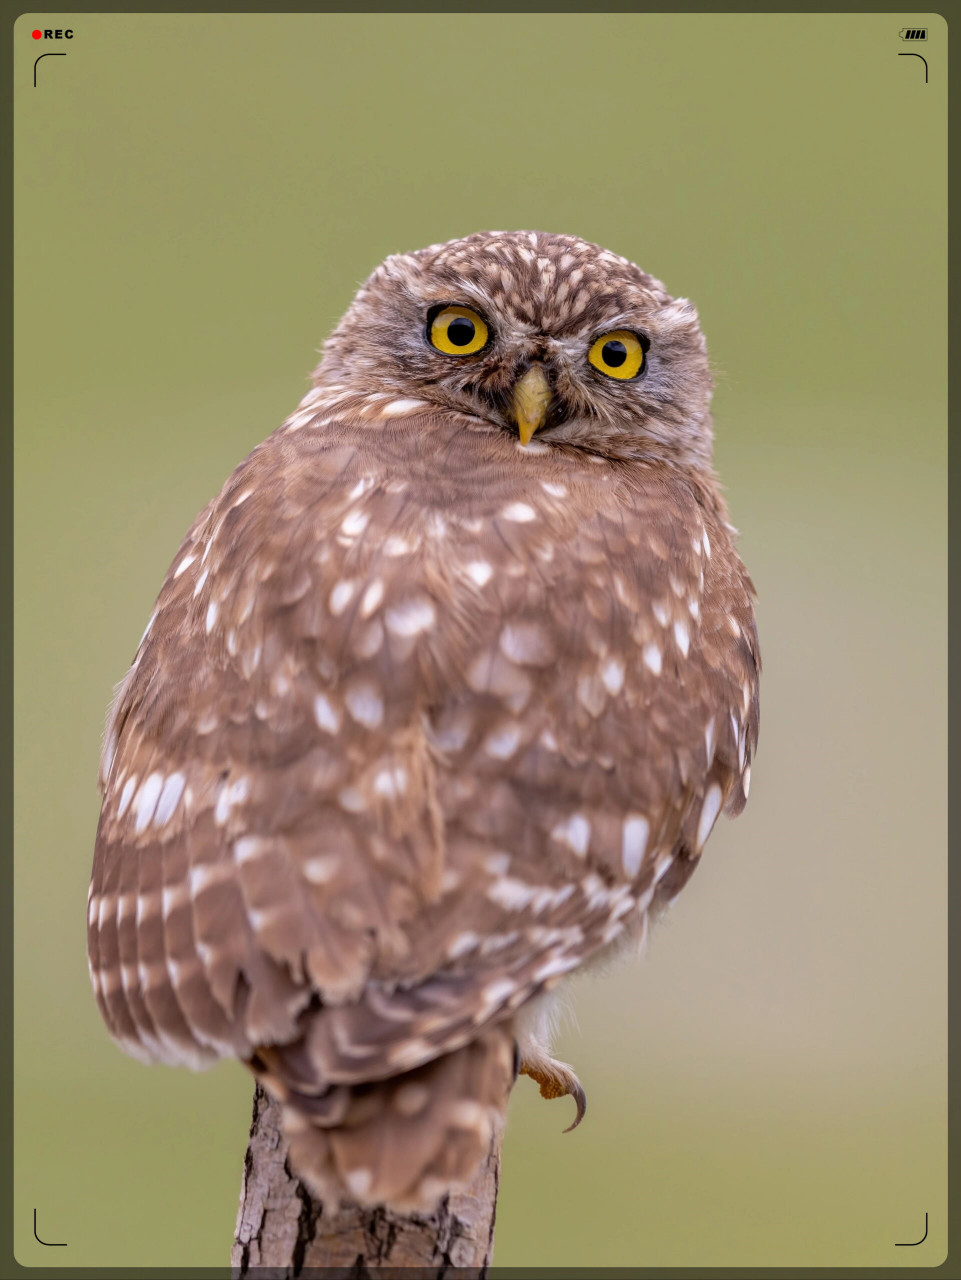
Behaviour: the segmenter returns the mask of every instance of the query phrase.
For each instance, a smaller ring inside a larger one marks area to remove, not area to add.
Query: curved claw
[[[541,1062],[534,1064],[522,1063],[520,1073],[528,1076],[538,1082],[540,1095],[548,1100],[568,1095],[575,1099],[576,1107],[575,1119],[563,1132],[570,1132],[578,1126],[586,1114],[587,1104],[586,1094],[578,1078],[566,1064],[550,1059],[550,1065]]]
[[[578,1079],[574,1077],[573,1087],[568,1095],[574,1098],[576,1105],[576,1113],[574,1121],[566,1128],[561,1132],[566,1133],[570,1132],[578,1126],[586,1114],[587,1106],[586,1094]]]

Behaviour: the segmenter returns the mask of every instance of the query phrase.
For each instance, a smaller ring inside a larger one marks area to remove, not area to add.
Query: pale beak
[[[547,376],[541,364],[533,364],[516,384],[513,390],[511,404],[514,417],[517,424],[521,445],[526,447],[537,430],[543,425],[552,396]]]

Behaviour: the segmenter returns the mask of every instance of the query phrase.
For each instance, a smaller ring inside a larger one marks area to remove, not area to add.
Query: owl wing
[[[444,895],[418,912],[416,949],[390,972],[379,969],[357,1000],[312,1019],[297,1049],[303,1077],[352,1081],[416,1065],[471,1039],[483,1024],[508,1015],[640,924],[649,909],[670,901],[692,873],[722,807],[735,814],[745,803],[757,739],[759,658],[750,581],[732,546],[723,516],[696,487],[653,473],[633,482],[548,481],[520,503],[506,490],[495,513],[456,522],[459,547],[436,594],[459,606],[438,650],[456,675],[440,682],[445,693],[427,708],[428,744],[435,761],[433,787],[444,825]]]
[[[683,883],[723,802],[742,804],[756,732],[756,651],[749,585],[718,515],[689,484],[660,477],[584,476],[572,467],[519,496],[516,477],[482,455],[468,465],[486,508],[425,512],[435,477],[410,464],[411,448],[432,466],[439,446],[424,421],[393,423],[372,448],[344,433],[282,429],[252,453],[190,530],[164,582],[153,617],[113,707],[106,743],[88,932],[92,978],[104,1017],[124,1048],[150,1058],[199,1064],[226,1053],[243,1057],[304,1106],[330,1089],[408,1073],[467,1046],[620,935],[632,917]]]

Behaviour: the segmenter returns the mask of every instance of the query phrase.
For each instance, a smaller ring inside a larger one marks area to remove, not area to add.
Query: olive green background
[[[97,815],[96,766],[105,706],[128,664],[180,535],[238,460],[297,404],[321,340],[382,256],[485,228],[538,228],[579,234],[629,256],[698,304],[716,368],[717,460],[758,592],[764,667],[761,740],[749,808],[736,823],[721,822],[700,869],[639,963],[576,985],[558,1052],[575,1063],[591,1098],[586,1123],[562,1138],[571,1103],[543,1103],[524,1079],[512,1099],[496,1237],[499,1265],[935,1265],[946,1251],[946,28],[940,17],[903,15],[100,15],[20,19],[16,27],[16,1257],[28,1265],[221,1265],[228,1259],[249,1115],[250,1079],[233,1063],[199,1075],[129,1061],[106,1036],[89,989],[84,950],[85,898]],[[67,58],[43,60],[34,91],[32,26],[73,26]],[[896,33],[925,22],[930,83]],[[32,1237],[34,1207],[41,1237],[69,1247],[45,1251]]]

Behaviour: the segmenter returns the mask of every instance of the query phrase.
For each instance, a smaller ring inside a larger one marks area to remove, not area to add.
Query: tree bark
[[[317,1268],[325,1268],[324,1275],[361,1279],[376,1272],[378,1280],[387,1280],[394,1269],[408,1280],[444,1277],[451,1268],[468,1268],[473,1276],[484,1277],[491,1263],[503,1131],[502,1126],[494,1133],[488,1157],[467,1189],[447,1196],[432,1215],[404,1215],[382,1207],[371,1209],[345,1203],[335,1214],[316,1201],[288,1164],[279,1107],[258,1083],[255,1089],[249,1143],[246,1155],[231,1263],[234,1277],[278,1278],[307,1276]]]

